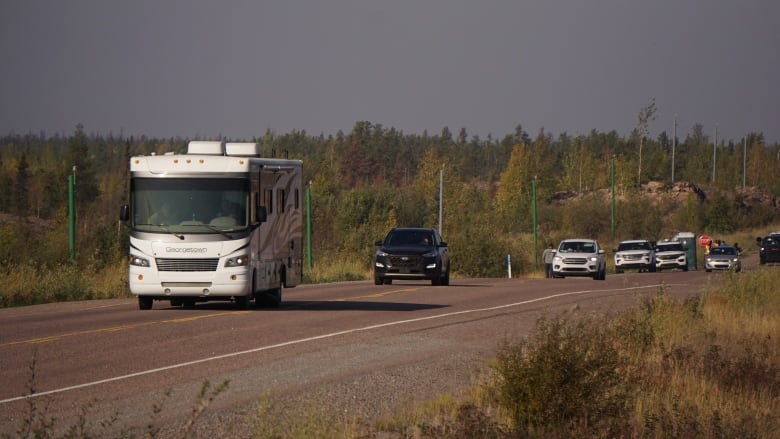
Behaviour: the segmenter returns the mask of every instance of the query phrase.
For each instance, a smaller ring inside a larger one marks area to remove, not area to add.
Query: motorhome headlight
[[[148,259],[142,258],[134,255],[130,255],[130,265],[142,267],[148,267],[150,266],[149,261]]]
[[[228,259],[227,260],[225,264],[226,267],[232,267],[247,266],[248,264],[248,255],[242,255],[238,256],[232,257]]]

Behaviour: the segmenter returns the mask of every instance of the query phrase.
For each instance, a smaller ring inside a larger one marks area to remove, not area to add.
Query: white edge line
[[[225,354],[200,359],[147,370],[57,389],[39,392],[27,395],[0,400],[0,404],[4,404],[89,387],[165,371],[228,358],[279,348],[302,343],[381,328],[436,319],[453,316],[508,308],[552,299],[565,296],[578,295],[597,292],[620,291],[655,288],[674,285],[676,284],[657,284],[653,285],[603,290],[585,290],[555,294],[534,299],[491,307],[460,311],[417,318],[390,322],[363,327],[350,329],[266,346]]]

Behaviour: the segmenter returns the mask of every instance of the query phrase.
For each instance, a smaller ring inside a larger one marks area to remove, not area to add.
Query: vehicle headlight
[[[376,257],[385,257],[389,256],[389,254],[385,252],[380,250],[381,251],[377,251],[375,254]]]
[[[249,261],[248,255],[242,255],[238,256],[232,257],[226,260],[225,267],[232,267],[247,266],[248,264],[248,259]]]
[[[132,265],[142,267],[148,267],[150,266],[149,261],[148,259],[142,258],[138,256],[132,255],[130,255],[130,265]]]
[[[739,260],[739,258],[736,258],[736,257],[731,260],[734,262],[738,262]]]
[[[560,256],[554,256],[553,260],[556,262],[560,262],[562,261],[562,257]]]
[[[591,257],[589,258],[591,262],[597,262],[598,260],[598,258],[596,257]]]
[[[430,251],[432,252],[428,252],[422,255],[422,257],[427,258],[432,258],[436,257],[436,252]]]

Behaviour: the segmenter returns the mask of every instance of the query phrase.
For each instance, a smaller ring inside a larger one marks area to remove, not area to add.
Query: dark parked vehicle
[[[430,280],[433,285],[449,285],[450,273],[450,264],[447,243],[443,241],[437,230],[432,228],[393,228],[388,233],[384,240],[375,242],[379,248],[374,255],[374,280],[376,285],[391,284],[393,279],[414,280]]]
[[[780,262],[780,232],[772,233],[762,239],[760,243],[759,252],[759,256],[760,264],[765,264],[771,262]]]

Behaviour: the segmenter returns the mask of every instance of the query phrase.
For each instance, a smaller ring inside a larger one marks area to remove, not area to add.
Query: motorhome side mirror
[[[256,211],[256,219],[255,217],[256,222],[261,223],[265,222],[267,219],[267,211],[265,206],[257,206]]]
[[[119,219],[122,221],[127,221],[129,218],[129,205],[125,204],[120,207]]]

